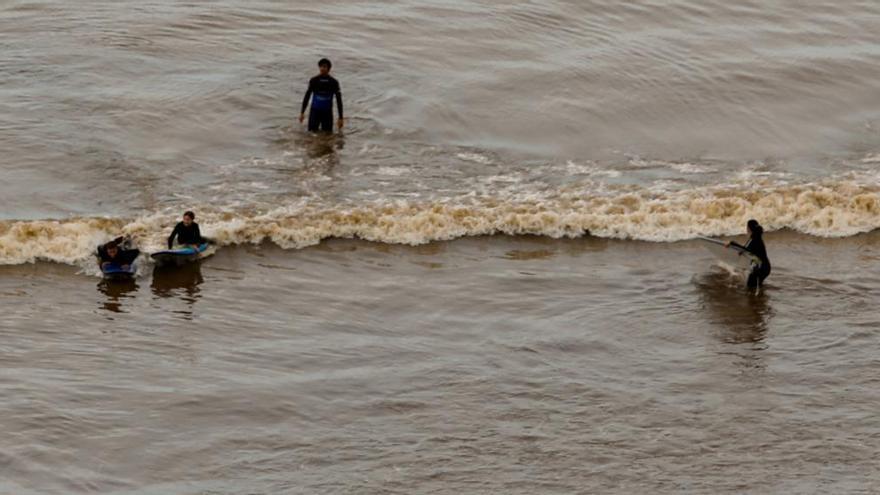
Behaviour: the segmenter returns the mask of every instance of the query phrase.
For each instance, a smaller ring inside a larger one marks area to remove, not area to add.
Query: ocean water
[[[607,2],[285,2],[224,0],[215,3],[10,1],[0,4],[0,415],[0,493],[872,493],[879,490],[880,421],[875,419],[880,241],[880,6],[874,2]],[[144,257],[134,282],[102,281],[92,255],[97,244],[126,233],[146,252],[160,249],[181,212],[192,209],[204,233],[217,241],[216,255],[179,270],[157,269]],[[774,271],[760,295],[745,291],[741,278],[695,239],[703,235],[743,240],[746,220],[762,222]],[[345,98],[346,127],[334,136],[311,136],[295,121],[308,79],[324,56],[331,58]]]

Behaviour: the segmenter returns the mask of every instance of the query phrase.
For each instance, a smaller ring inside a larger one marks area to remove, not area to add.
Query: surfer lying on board
[[[771,272],[771,266],[762,237],[763,233],[763,227],[754,219],[750,219],[747,223],[747,232],[749,235],[749,239],[744,246],[732,241],[728,241],[725,245],[726,247],[735,246],[746,250],[758,257],[762,261],[760,265],[754,267],[748,277],[747,285],[751,290],[760,287]]]
[[[332,66],[330,60],[323,58],[318,62],[319,74],[311,79],[302,102],[299,120],[301,124],[304,120],[307,107],[311,96],[311,109],[309,115],[308,128],[309,132],[333,132],[333,100],[335,96],[339,117],[337,123],[338,128],[342,129],[344,124],[343,115],[343,104],[339,82],[329,74]]]
[[[127,270],[135,259],[139,256],[140,252],[138,249],[123,249],[125,238],[119,237],[97,248],[97,253],[100,267],[103,268],[108,265],[114,264],[120,266],[123,270]]]
[[[168,249],[172,249],[176,236],[178,243],[185,247],[190,247],[197,249],[198,245],[206,241],[201,235],[198,224],[194,222],[194,213],[191,211],[186,211],[183,215],[183,220],[176,225],[167,241]]]

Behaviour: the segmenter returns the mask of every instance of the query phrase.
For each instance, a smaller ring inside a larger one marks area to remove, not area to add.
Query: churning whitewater
[[[747,183],[701,187],[672,193],[636,187],[605,187],[601,194],[584,186],[573,186],[550,191],[511,192],[495,196],[472,195],[427,201],[409,200],[330,203],[308,200],[262,212],[218,210],[209,206],[200,209],[200,221],[207,236],[224,245],[270,241],[284,248],[303,248],[330,238],[357,238],[382,243],[414,245],[463,237],[498,234],[515,235],[529,234],[554,238],[587,236],[667,242],[702,236],[736,235],[749,218],[762,218],[770,230],[787,229],[819,237],[846,237],[880,228],[880,186],[851,178],[820,183],[782,185],[751,180]],[[43,260],[74,264],[89,258],[97,244],[120,233],[133,237],[144,249],[160,249],[175,215],[165,211],[135,218],[77,218],[64,220],[8,221],[0,223],[0,264],[16,264]]]

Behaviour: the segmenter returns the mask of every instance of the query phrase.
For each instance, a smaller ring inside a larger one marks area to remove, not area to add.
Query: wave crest
[[[725,186],[706,187],[677,192],[658,192],[640,188],[606,195],[577,190],[515,195],[449,198],[430,201],[377,201],[360,204],[324,204],[312,201],[285,206],[260,214],[200,211],[202,230],[222,245],[271,241],[285,248],[301,248],[318,243],[327,238],[358,238],[378,242],[413,245],[461,237],[494,234],[575,237],[587,234],[602,237],[663,242],[683,240],[700,235],[720,236],[742,233],[747,219],[756,218],[769,230],[790,229],[820,237],[846,237],[880,228],[880,195],[877,187],[850,181],[816,184],[763,186],[759,187]],[[121,232],[134,236],[143,249],[160,249],[176,217],[157,213],[132,220],[105,218],[86,218],[57,221],[13,221],[0,223],[0,264],[28,263],[40,259],[74,264],[88,258],[96,245]]]

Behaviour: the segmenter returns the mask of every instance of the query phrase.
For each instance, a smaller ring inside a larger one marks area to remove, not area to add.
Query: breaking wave
[[[539,235],[555,238],[591,235],[600,237],[665,242],[684,240],[700,235],[715,236],[741,234],[748,218],[756,218],[769,230],[790,229],[814,236],[843,237],[871,231],[880,227],[880,189],[874,184],[846,180],[794,185],[751,186],[744,184],[704,187],[674,193],[635,188],[602,194],[578,189],[485,196],[472,195],[426,201],[385,200],[360,203],[325,204],[318,200],[304,201],[262,212],[198,210],[202,231],[222,245],[271,241],[284,248],[301,248],[319,243],[326,238],[358,238],[377,242],[412,245],[477,235]],[[146,250],[160,249],[177,216],[169,213],[154,213],[138,218],[83,218],[79,219],[0,222],[0,264],[17,264],[43,260],[74,264],[89,259],[96,245],[121,232],[130,235]]]

